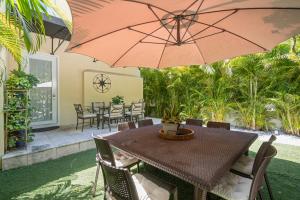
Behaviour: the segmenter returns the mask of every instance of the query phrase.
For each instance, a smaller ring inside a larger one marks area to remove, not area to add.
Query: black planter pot
[[[16,141],[16,148],[22,148],[26,146],[26,145],[25,141],[19,140],[20,141]]]

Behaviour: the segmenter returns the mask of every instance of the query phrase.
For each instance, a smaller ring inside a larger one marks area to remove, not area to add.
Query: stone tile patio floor
[[[92,138],[92,134],[104,136],[108,135],[113,134],[117,131],[116,125],[112,126],[111,133],[108,128],[102,129],[98,129],[94,126],[90,127],[87,125],[82,133],[81,129],[75,130],[75,126],[64,127],[57,129],[49,131],[33,133],[35,134],[34,141],[29,143],[26,148],[21,150],[17,150],[9,152],[2,157],[2,169],[4,170],[30,165],[36,163],[42,162],[47,160],[54,159],[64,156],[76,153],[90,149],[95,148],[94,142]],[[300,138],[295,136],[283,135],[277,135],[277,143],[287,144],[296,146],[300,146]],[[268,140],[270,133],[256,131],[259,135],[259,140]],[[152,118],[155,124],[159,124],[161,120],[156,118]],[[248,130],[244,130],[238,129],[233,128],[232,130],[244,131],[249,132]]]

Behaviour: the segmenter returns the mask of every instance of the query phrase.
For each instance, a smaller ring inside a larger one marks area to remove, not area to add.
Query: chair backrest
[[[107,187],[107,192],[112,195],[112,197],[118,200],[139,200],[136,188],[134,184],[134,182],[128,170],[127,169],[117,168],[108,164],[104,161],[100,161],[101,166],[105,180]]]
[[[153,120],[151,119],[146,119],[138,121],[138,127],[150,126],[153,125]]]
[[[102,114],[101,111],[103,112],[103,110],[105,107],[105,102],[92,102],[92,109],[93,113],[97,113]]]
[[[257,172],[267,152],[272,143],[276,140],[276,136],[272,135],[268,141],[267,142],[263,142],[263,143],[260,147],[256,155],[253,166],[252,171],[252,175],[255,175]]]
[[[133,121],[129,121],[129,122],[118,123],[118,131],[123,131],[131,129],[135,129],[136,127],[134,122]]]
[[[143,104],[144,106],[143,102],[138,102],[140,103],[132,103],[131,106],[131,115],[141,115],[143,112]]]
[[[197,119],[186,119],[186,123],[187,125],[202,126],[203,122],[203,120]]]
[[[124,108],[124,104],[114,104],[110,103],[109,111],[109,115],[112,116],[122,117],[123,116]]]
[[[129,127],[129,129],[135,129],[136,127],[135,123],[133,121],[129,121],[128,123]]]
[[[109,163],[113,166],[116,166],[114,156],[109,143],[107,140],[93,135],[94,141],[95,141],[97,154],[99,155],[101,159]]]
[[[275,155],[276,157],[277,152],[276,148],[274,146],[270,145],[271,146],[268,146],[267,150],[259,167],[257,172],[254,177],[252,183],[249,198],[249,200],[253,200],[256,199],[257,194],[261,187],[262,187],[264,180],[264,175],[269,164],[271,160]]]
[[[83,114],[83,109],[81,104],[74,104],[74,107],[78,117],[78,115],[81,115]]]
[[[227,130],[230,130],[230,123],[220,122],[208,121],[207,126],[209,128],[223,128]]]
[[[122,123],[118,123],[118,131],[123,131],[131,129],[130,128],[128,122],[124,122]]]

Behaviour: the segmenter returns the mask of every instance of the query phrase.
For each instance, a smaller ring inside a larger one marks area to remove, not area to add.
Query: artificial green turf
[[[18,199],[39,200],[47,199],[56,200],[79,199],[92,199],[91,190],[94,181],[95,171],[95,150],[91,150],[58,159],[22,168],[0,172],[0,200]],[[296,200],[300,199],[300,147],[293,146],[289,145],[275,144],[279,154],[273,160],[268,170],[269,177],[276,200]],[[192,199],[193,187],[189,184],[177,178],[171,176],[158,170],[148,166],[144,166],[144,170],[152,172],[164,179],[177,185],[179,189],[179,200],[185,200]],[[100,173],[96,199],[103,199],[103,181]],[[254,143],[251,149],[253,157],[261,143],[260,141]],[[264,197],[268,197],[265,192]]]

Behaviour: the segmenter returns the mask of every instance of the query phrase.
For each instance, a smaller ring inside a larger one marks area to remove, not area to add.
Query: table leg
[[[205,190],[203,190],[199,188],[196,186],[194,186],[194,200],[206,200],[207,195],[207,191]]]
[[[99,115],[97,113],[97,119],[96,117],[97,123],[97,129],[99,129],[100,119],[99,120]]]

